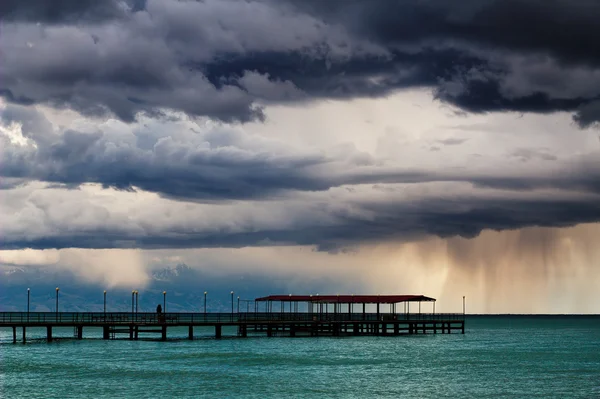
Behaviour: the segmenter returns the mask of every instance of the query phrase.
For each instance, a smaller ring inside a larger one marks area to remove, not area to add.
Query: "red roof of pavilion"
[[[309,302],[332,303],[374,303],[387,304],[405,302],[436,301],[436,299],[422,295],[317,295],[272,295],[254,299],[257,301],[274,301],[297,302]]]

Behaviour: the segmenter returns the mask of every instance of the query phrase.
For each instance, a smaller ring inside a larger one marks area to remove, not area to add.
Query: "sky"
[[[121,288],[145,286],[150,270],[181,264],[224,276],[251,273],[288,279],[290,291],[296,282],[331,281],[330,293],[359,290],[364,293],[421,294],[438,298],[438,311],[459,311],[463,295],[468,297],[469,311],[479,313],[599,313],[600,255],[600,58],[598,51],[600,3],[590,0],[466,0],[462,1],[314,0],[3,0],[0,15],[0,267],[50,267],[68,271],[82,282]]]

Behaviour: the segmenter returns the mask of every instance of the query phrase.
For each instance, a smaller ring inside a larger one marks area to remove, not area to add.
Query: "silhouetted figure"
[[[164,321],[164,317],[162,313],[162,307],[159,303],[156,309],[158,322],[161,323],[165,322]]]

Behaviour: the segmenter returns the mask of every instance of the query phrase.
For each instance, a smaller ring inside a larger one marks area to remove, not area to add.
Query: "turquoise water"
[[[0,330],[0,396],[4,398],[261,398],[435,398],[455,397],[540,398],[600,398],[600,317],[469,317],[466,334],[387,337],[307,338],[258,338],[213,340],[211,329],[196,329],[194,342],[185,340],[187,329],[169,329],[169,337],[181,337],[170,342],[89,339],[80,341],[65,338],[74,336],[72,328],[56,331],[54,337],[66,337],[47,344],[43,339],[45,331],[28,331],[28,337],[39,337],[25,345],[10,343],[12,332],[7,329]],[[84,330],[84,337],[100,337],[99,331]],[[235,334],[232,329],[223,333]]]

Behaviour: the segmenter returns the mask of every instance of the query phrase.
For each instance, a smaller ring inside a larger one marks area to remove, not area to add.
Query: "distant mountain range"
[[[163,304],[163,291],[166,291],[167,311],[203,311],[204,291],[207,291],[207,310],[227,312],[231,310],[231,291],[234,290],[234,309],[237,309],[237,296],[241,297],[240,308],[254,307],[243,301],[270,294],[326,292],[335,286],[335,282],[326,280],[308,281],[292,281],[263,274],[215,275],[193,269],[184,264],[149,272],[150,282],[146,287],[116,288],[107,290],[107,311],[131,311],[131,289],[139,289],[139,311],[155,311],[157,304]],[[29,266],[0,269],[0,311],[25,311],[27,304],[27,287],[31,290],[30,311],[54,311],[56,304],[56,286],[60,287],[59,296],[59,311],[103,311],[103,285],[79,281],[72,273],[54,268]]]

